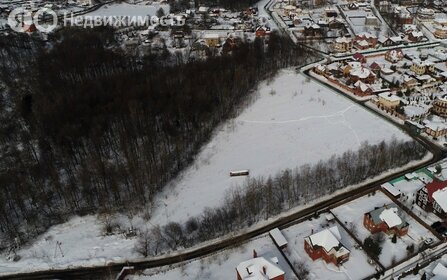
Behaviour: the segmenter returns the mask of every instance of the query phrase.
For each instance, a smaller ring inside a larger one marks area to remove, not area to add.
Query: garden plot
[[[393,202],[386,195],[379,191],[359,198],[333,209],[332,211],[340,221],[346,223],[352,230],[359,240],[363,241],[368,237],[372,234],[364,227],[363,222],[364,213],[370,212],[376,208]],[[397,239],[397,243],[392,243],[391,236],[386,236],[384,243],[382,245],[382,251],[379,257],[379,261],[386,267],[390,266],[395,262],[397,262],[407,257],[408,255],[407,247],[413,245],[415,253],[418,248],[424,244],[424,240],[428,238],[437,239],[430,231],[420,224],[409,215],[402,211],[402,217],[410,224],[408,234]]]
[[[320,279],[324,280],[329,279],[333,280],[352,279],[363,279],[374,274],[376,271],[375,266],[368,263],[368,256],[356,245],[358,245],[338,223],[334,221],[328,223],[323,215],[318,218],[303,222],[285,229],[281,231],[288,241],[288,246],[286,254],[289,258],[290,262],[304,263],[308,268],[310,272],[309,279]],[[304,249],[304,238],[312,234],[312,229],[315,234],[325,228],[336,226],[337,224],[341,237],[341,242],[350,252],[349,260],[339,267],[337,267],[333,264],[328,264],[321,259],[314,261],[311,259]]]
[[[188,280],[205,279],[209,280],[236,279],[236,267],[242,262],[249,260],[253,258],[253,251],[254,249],[259,257],[264,257],[267,261],[274,257],[278,258],[278,267],[285,272],[285,280],[297,280],[292,270],[285,260],[268,235],[263,235],[262,237],[255,239],[235,248],[226,250],[206,257],[201,259],[197,259],[190,262],[183,263],[179,266],[167,266],[159,268],[145,270],[143,275],[129,277],[128,280],[175,280],[179,279]]]

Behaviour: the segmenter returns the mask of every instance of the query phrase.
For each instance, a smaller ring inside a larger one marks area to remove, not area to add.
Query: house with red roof
[[[360,53],[358,53],[358,52],[354,54],[353,57],[354,60],[359,62],[362,63],[366,63],[366,59],[364,55]]]
[[[423,209],[428,212],[432,212],[442,218],[447,218],[447,181],[441,181],[435,180],[422,188],[417,192],[416,201],[417,205]]]

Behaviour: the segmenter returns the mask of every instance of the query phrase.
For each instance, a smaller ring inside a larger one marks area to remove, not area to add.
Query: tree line
[[[151,207],[153,197],[172,179],[193,160],[200,147],[208,141],[214,128],[222,122],[238,113],[252,88],[260,81],[273,75],[280,68],[308,62],[312,55],[290,44],[288,39],[272,33],[267,46],[263,40],[242,44],[230,54],[184,64],[171,64],[173,54],[168,53],[131,56],[115,46],[113,31],[107,28],[85,29],[68,28],[50,36],[49,41],[39,40],[31,36],[11,35],[0,37],[0,79],[7,87],[2,93],[0,120],[0,227],[1,246],[6,247],[14,240],[27,240],[41,233],[51,225],[65,221],[71,215],[93,213],[100,211],[136,211]]]
[[[162,227],[156,226],[140,235],[136,250],[144,256],[153,256],[181,248],[189,247],[204,241],[220,237],[235,231],[243,229],[258,222],[275,216],[296,206],[303,205],[348,186],[360,183],[395,167],[404,165],[413,160],[420,160],[427,154],[423,146],[413,140],[407,141],[394,139],[390,141],[372,145],[364,141],[358,151],[348,151],[338,156],[333,156],[328,160],[312,165],[307,164],[292,170],[285,170],[273,176],[247,179],[244,184],[231,190],[227,195],[222,206],[215,208],[207,208],[201,216],[191,218],[183,224],[172,222]]]

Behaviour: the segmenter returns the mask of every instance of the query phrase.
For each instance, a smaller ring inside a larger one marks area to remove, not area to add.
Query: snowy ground
[[[244,178],[229,178],[230,170],[249,169],[252,177],[273,175],[286,168],[293,168],[327,159],[334,154],[341,154],[349,149],[356,150],[362,142],[377,143],[382,140],[390,140],[393,136],[399,139],[408,139],[408,137],[391,125],[343,97],[303,76],[291,70],[281,72],[271,84],[263,83],[259,88],[257,99],[239,116],[222,127],[208,144],[204,147],[193,165],[167,187],[157,200],[158,204],[150,221],[154,224],[164,224],[170,221],[185,221],[188,217],[200,215],[206,207],[220,206],[225,195],[232,186],[243,183]]]
[[[252,104],[235,119],[219,128],[210,143],[203,148],[194,164],[183,173],[178,180],[172,182],[158,198],[151,220],[143,221],[143,213],[130,218],[119,217],[120,224],[126,229],[132,219],[132,225],[143,229],[159,223],[164,225],[169,220],[181,222],[191,216],[200,215],[205,207],[212,207],[220,205],[227,191],[234,185],[242,183],[245,178],[229,178],[229,171],[240,169],[250,169],[251,176],[261,176],[273,175],[281,170],[327,159],[334,153],[340,154],[349,149],[357,149],[362,141],[374,143],[394,137],[401,139],[409,138],[391,125],[343,97],[291,70],[281,72],[275,80],[270,83],[262,83],[259,88],[259,92]],[[6,255],[0,256],[0,273],[29,271],[35,269],[56,268],[85,265],[99,265],[109,261],[140,258],[134,251],[135,239],[127,239],[121,235],[103,237],[102,227],[93,215],[80,218],[75,218],[64,224],[53,227],[30,246],[21,249],[18,253],[22,258],[18,263],[6,261]],[[62,242],[61,248],[64,255],[56,250],[57,241]]]
[[[363,226],[363,214],[375,209],[375,207],[380,207],[393,202],[386,195],[381,192],[377,192],[372,195],[367,195],[333,209],[332,212],[338,217],[341,222],[354,223],[356,229],[353,233],[362,241],[372,234]],[[399,261],[407,257],[407,251],[406,249],[408,245],[414,244],[415,248],[415,252],[423,243],[424,239],[429,238],[437,239],[430,231],[421,225],[409,215],[403,212],[403,216],[408,223],[410,224],[408,234],[398,239],[396,244],[391,242],[391,236],[386,238],[382,246],[382,252],[378,260],[386,267],[391,266],[395,261]]]
[[[169,11],[169,5],[152,4],[154,5],[143,5],[139,4],[135,5],[126,3],[120,3],[118,4],[111,4],[105,5],[97,10],[90,13],[85,14],[85,16],[139,16],[143,17],[148,15],[151,16],[155,15],[158,9],[162,7],[167,15]]]
[[[72,266],[77,266],[94,264],[99,265],[111,261],[121,261],[125,258],[133,255],[135,258],[134,247],[135,239],[127,239],[122,236],[102,236],[102,226],[94,216],[86,216],[81,218],[77,217],[63,224],[52,227],[47,233],[41,236],[28,248],[24,248],[18,254],[23,258],[17,263],[5,261],[5,255],[1,255],[0,268],[0,275],[12,272],[18,272],[31,271],[35,269],[65,268]]]
[[[167,266],[159,268],[145,270],[143,275],[128,277],[128,280],[172,280],[176,279],[191,280],[203,279],[210,280],[236,279],[236,265],[253,257],[253,250],[256,250],[259,257],[263,257],[268,260],[276,256],[279,261],[278,265],[285,273],[285,280],[296,280],[296,277],[287,263],[268,235],[263,235],[244,244],[235,248],[222,251],[204,258],[198,259],[175,266]]]
[[[334,280],[363,279],[375,273],[375,267],[367,263],[368,257],[361,249],[356,249],[358,245],[338,223],[334,222],[327,222],[323,213],[319,218],[306,221],[283,230],[282,232],[288,241],[288,246],[287,251],[291,262],[304,262],[308,267],[310,271],[309,279],[320,279],[324,280],[329,279]],[[339,268],[332,264],[327,264],[322,260],[313,261],[307,254],[304,249],[304,238],[312,234],[312,230],[316,233],[327,227],[332,227],[337,225],[341,236],[341,243],[350,251],[350,259]]]

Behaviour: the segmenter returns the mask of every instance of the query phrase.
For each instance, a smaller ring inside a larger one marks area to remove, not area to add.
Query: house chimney
[[[254,249],[253,252],[253,258],[257,258],[257,253]]]
[[[247,272],[250,276],[252,273],[249,269],[250,268],[246,267]]]
[[[267,267],[265,266],[262,267],[264,275],[266,275],[266,273]]]

